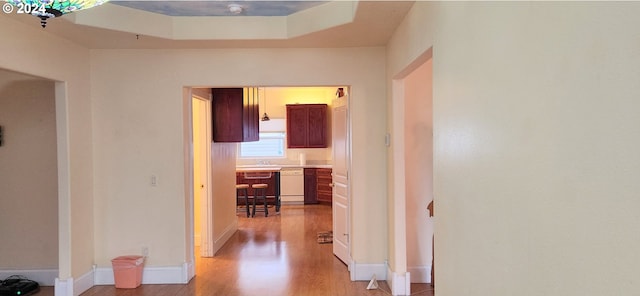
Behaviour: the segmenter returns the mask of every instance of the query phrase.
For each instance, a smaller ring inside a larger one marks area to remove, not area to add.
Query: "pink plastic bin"
[[[120,256],[116,258],[112,259],[112,263],[114,275],[115,285],[116,288],[136,288],[141,285],[142,277],[142,273],[144,260],[144,256],[137,256]]]

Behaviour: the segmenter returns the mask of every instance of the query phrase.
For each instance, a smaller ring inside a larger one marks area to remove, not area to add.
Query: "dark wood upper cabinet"
[[[296,104],[294,105],[286,105],[287,115],[287,144],[288,148],[327,148],[327,104]]]
[[[212,108],[213,142],[246,142],[259,140],[259,117],[257,89],[249,88],[212,88]]]

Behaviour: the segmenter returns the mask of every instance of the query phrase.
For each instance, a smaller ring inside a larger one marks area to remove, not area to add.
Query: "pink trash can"
[[[139,256],[134,255],[130,256],[120,256],[116,258],[112,259],[112,263],[114,275],[115,287],[118,288],[136,288],[141,285],[143,265],[144,261],[144,256]]]

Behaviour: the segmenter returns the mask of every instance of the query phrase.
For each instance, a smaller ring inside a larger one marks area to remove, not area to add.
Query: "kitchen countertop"
[[[236,169],[237,172],[241,172],[250,171],[254,172],[257,171],[263,171],[268,172],[279,171],[283,168],[279,166],[237,166]]]
[[[322,164],[292,165],[282,164],[284,165],[276,164],[272,165],[240,165],[236,166],[236,171],[280,171],[281,169],[294,168],[332,168],[332,165]]]

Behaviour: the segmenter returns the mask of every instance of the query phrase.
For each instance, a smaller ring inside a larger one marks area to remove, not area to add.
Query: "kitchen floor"
[[[239,212],[239,230],[222,248],[213,258],[196,258],[196,277],[185,285],[143,285],[136,289],[117,289],[113,286],[96,286],[85,292],[81,296],[95,296],[99,295],[112,296],[157,296],[264,295],[282,296],[287,295],[317,296],[336,295],[390,295],[388,285],[383,281],[379,281],[379,290],[367,290],[367,281],[353,282],[349,280],[349,274],[345,265],[333,255],[331,243],[318,243],[317,232],[331,231],[331,207],[327,205],[308,205],[306,206],[283,206],[281,214],[264,217],[264,213],[256,213],[256,218],[247,218]],[[429,284],[411,284],[412,295],[433,296],[433,290]],[[39,295],[53,295],[43,290]]]

